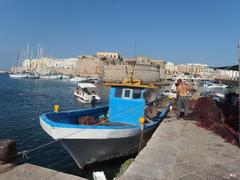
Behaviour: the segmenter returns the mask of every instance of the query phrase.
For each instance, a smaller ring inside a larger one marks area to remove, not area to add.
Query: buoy
[[[59,112],[60,107],[57,103],[55,106],[54,104],[54,112]]]

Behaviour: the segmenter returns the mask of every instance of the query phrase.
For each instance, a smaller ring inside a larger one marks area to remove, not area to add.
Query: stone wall
[[[123,79],[130,78],[133,68],[133,66],[129,65],[105,65],[104,68],[104,72],[103,81],[122,81]],[[146,82],[149,81],[159,81],[160,79],[160,77],[159,66],[149,65],[137,64],[134,69],[133,79],[139,79]]]
[[[88,77],[86,76],[93,77],[102,77],[104,72],[104,66],[103,62],[100,58],[96,57],[80,57],[82,58],[78,58],[76,67],[76,71],[75,74],[78,75]]]

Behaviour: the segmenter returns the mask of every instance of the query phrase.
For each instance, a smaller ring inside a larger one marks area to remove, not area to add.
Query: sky
[[[0,0],[0,68],[7,68],[16,65],[17,61],[17,54],[23,52],[29,43],[29,55],[32,50],[35,57],[38,44],[44,48],[44,55],[51,56],[58,58],[75,57],[79,55],[94,54],[98,51],[115,51],[121,53],[124,57],[145,56],[155,59],[161,59],[178,64],[187,63],[200,63],[207,64],[211,66],[221,66],[237,64],[237,43],[240,39],[240,0]]]

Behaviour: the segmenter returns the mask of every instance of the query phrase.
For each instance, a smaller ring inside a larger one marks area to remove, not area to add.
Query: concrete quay
[[[120,178],[122,180],[190,180],[204,180],[236,179],[240,180],[240,150],[238,147],[226,142],[220,137],[207,130],[204,129],[197,126],[195,121],[181,119],[177,121],[175,117],[167,117],[160,125],[155,132],[145,148],[141,151],[134,161]]]
[[[26,163],[12,168],[0,173],[0,180],[61,180],[59,179],[66,180],[85,180],[87,179],[76,176],[60,172],[42,167]]]

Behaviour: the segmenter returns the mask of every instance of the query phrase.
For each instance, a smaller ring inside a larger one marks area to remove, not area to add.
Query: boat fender
[[[144,117],[140,117],[139,120],[139,121],[140,124],[144,124],[145,120],[145,118]]]
[[[54,107],[54,112],[59,112],[60,106],[57,104],[55,104]]]

